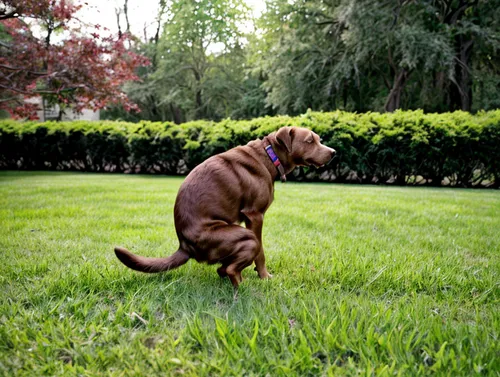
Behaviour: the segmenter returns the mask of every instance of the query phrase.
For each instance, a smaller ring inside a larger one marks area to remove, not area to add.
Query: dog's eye
[[[307,143],[313,143],[313,139],[311,138],[309,138],[304,141]]]

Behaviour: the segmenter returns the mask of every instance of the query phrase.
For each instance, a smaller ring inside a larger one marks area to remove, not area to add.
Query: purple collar
[[[271,145],[266,145],[265,149],[269,157],[278,170],[280,174],[280,178],[282,182],[286,182],[286,177],[285,172],[283,166],[274,151]]]

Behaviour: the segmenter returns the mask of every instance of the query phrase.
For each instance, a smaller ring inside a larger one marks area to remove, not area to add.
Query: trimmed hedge
[[[436,114],[425,114],[421,111],[400,111],[385,114],[373,113],[358,114],[342,112],[321,113],[309,112],[299,117],[277,116],[244,121],[225,120],[221,122],[197,121],[183,124],[142,122],[136,124],[110,121],[32,122],[0,121],[0,169],[45,170],[69,170],[105,172],[184,174],[210,156],[266,135],[282,126],[298,126],[310,128],[321,135],[325,144],[336,149],[338,154],[332,165],[318,170],[305,168],[295,170],[292,179],[366,183],[446,185],[466,187],[498,187],[500,183],[500,110],[473,114],[463,112]]]

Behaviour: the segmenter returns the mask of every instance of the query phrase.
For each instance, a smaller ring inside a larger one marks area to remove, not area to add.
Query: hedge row
[[[298,126],[310,128],[321,135],[325,144],[336,149],[338,154],[332,165],[319,170],[303,168],[294,172],[292,179],[366,183],[447,185],[467,187],[498,187],[500,183],[500,110],[473,114],[462,112],[439,114],[425,114],[421,111],[400,111],[389,114],[370,113],[358,114],[342,112],[322,113],[310,112],[298,117],[277,116],[244,121],[225,120],[221,122],[197,121],[183,124],[142,122],[136,124],[110,121],[32,122],[0,121],[0,169],[45,170],[72,170],[102,172],[184,174],[210,156],[267,134],[283,126]]]

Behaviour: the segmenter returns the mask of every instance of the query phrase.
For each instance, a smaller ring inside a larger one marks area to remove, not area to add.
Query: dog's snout
[[[336,154],[337,153],[335,149],[331,148],[328,147],[330,154],[330,158],[327,164],[326,165],[330,164],[333,160],[335,158]]]
[[[330,158],[332,159],[336,154],[337,153],[335,149],[328,147],[327,148],[330,154]]]

